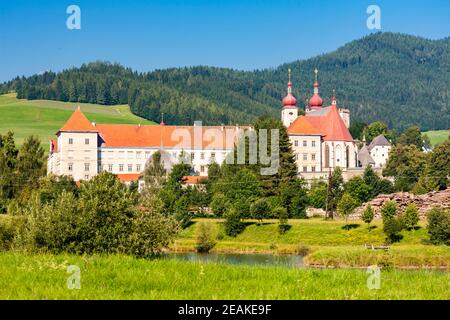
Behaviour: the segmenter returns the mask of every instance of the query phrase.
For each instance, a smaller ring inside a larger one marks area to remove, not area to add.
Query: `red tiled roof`
[[[329,112],[322,116],[301,116],[297,119],[289,126],[288,131],[289,134],[319,134],[323,135],[325,141],[354,141],[349,131],[341,117],[337,108],[336,105],[332,105],[329,108]]]
[[[103,147],[160,147],[160,146],[172,148],[177,147],[181,149],[190,149],[198,147],[205,149],[232,149],[237,140],[238,132],[234,126],[224,127],[223,131],[220,126],[205,126],[201,127],[189,126],[149,125],[104,124],[97,124],[96,126],[104,140]],[[198,134],[200,142],[195,141]],[[196,129],[198,130],[196,135]]]
[[[86,117],[81,111],[79,107],[78,107],[71,116],[61,129],[60,128],[59,132],[70,131],[94,132],[98,132],[98,130],[93,125]]]
[[[136,181],[141,177],[144,175],[142,174],[117,174],[116,176],[118,177],[121,182],[125,182]]]
[[[206,179],[206,177],[202,176],[184,176],[183,179],[184,184],[198,184],[200,183]]]

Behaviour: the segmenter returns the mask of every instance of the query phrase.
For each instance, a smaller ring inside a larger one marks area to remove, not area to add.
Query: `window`
[[[194,161],[195,157],[195,153],[193,152],[191,152],[191,161]]]
[[[125,157],[125,152],[123,151],[119,151],[119,159],[124,159]]]
[[[316,154],[311,154],[311,160],[315,161],[316,157]]]
[[[128,164],[128,172],[131,172],[132,170],[132,165],[130,164]]]
[[[303,155],[303,160],[306,161],[307,159],[307,155],[305,152]]]
[[[89,175],[85,175],[85,180],[89,180]]]
[[[211,157],[214,161],[216,154],[215,152],[214,152],[211,153]]]
[[[108,167],[108,171],[111,172],[113,171],[113,164],[109,164]]]
[[[148,159],[150,158],[150,153],[151,152],[147,151],[145,153],[145,158]]]
[[[119,171],[122,172],[123,172],[124,168],[124,165],[123,164],[119,164]]]
[[[297,147],[298,147],[298,140],[294,140],[294,146]]]
[[[311,143],[313,148],[314,146],[315,148],[315,142],[317,141],[312,141]]]
[[[68,166],[68,171],[73,171],[73,163],[69,163]]]
[[[85,140],[85,145],[89,145],[89,140],[87,137]]]
[[[133,159],[133,151],[128,151],[127,154],[127,158],[129,159]]]
[[[307,167],[305,166],[303,166],[303,172],[307,172]]]
[[[141,151],[137,151],[136,154],[136,158],[139,159],[141,158],[141,154],[142,152]]]
[[[305,140],[303,140],[303,147],[306,147],[307,145],[307,141]]]
[[[69,138],[69,144],[72,145],[73,143],[73,138]]]
[[[136,165],[136,170],[139,172],[141,172],[141,165],[139,164]]]
[[[202,173],[205,172],[205,166],[202,165],[200,168],[200,170]]]
[[[84,163],[85,171],[89,171],[90,164],[89,163],[85,163],[85,165]]]
[[[201,152],[200,155],[201,160],[204,160],[205,154],[204,156],[204,152]]]
[[[312,172],[315,172],[316,171],[316,167],[314,166],[312,166],[311,169]]]

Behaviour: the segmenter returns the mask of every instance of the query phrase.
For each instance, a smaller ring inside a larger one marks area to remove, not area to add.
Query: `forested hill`
[[[223,68],[216,68],[204,66],[158,70],[146,73],[138,73],[119,65],[101,62],[92,63],[58,73],[48,72],[26,78],[17,78],[3,85],[0,90],[16,90],[19,98],[36,99],[49,99],[107,104],[128,103],[135,114],[156,121],[160,121],[160,113],[164,112],[164,122],[172,124],[191,124],[195,120],[201,120],[206,124],[248,123],[261,114],[279,115],[280,101],[286,91],[287,69],[291,68],[295,94],[303,108],[305,99],[312,94],[313,70],[317,67],[319,71],[320,92],[326,103],[330,103],[330,97],[335,87],[339,106],[349,108],[352,113],[352,119],[367,122],[379,120],[384,121],[392,128],[399,130],[416,123],[424,130],[437,129],[448,129],[450,125],[450,38],[431,40],[407,35],[390,33],[377,33],[349,43],[333,52],[305,60],[300,60],[282,65],[277,68],[246,72]]]

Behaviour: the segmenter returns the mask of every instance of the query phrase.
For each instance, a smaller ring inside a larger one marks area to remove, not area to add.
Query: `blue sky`
[[[450,0],[371,0],[350,0],[328,1],[324,0],[268,1],[259,0],[223,1],[208,0],[194,1],[135,1],[17,0],[0,0],[0,81],[8,80],[18,75],[29,75],[47,70],[59,70],[95,60],[106,60],[123,64],[139,71],[148,71],[160,68],[197,65],[211,65],[247,70],[265,68],[331,51],[352,40],[357,39],[373,31],[366,27],[367,7],[373,3],[381,8],[381,31],[394,31],[436,39],[450,36]],[[66,26],[67,15],[66,8],[72,4],[78,5],[81,10],[81,30],[69,30]]]

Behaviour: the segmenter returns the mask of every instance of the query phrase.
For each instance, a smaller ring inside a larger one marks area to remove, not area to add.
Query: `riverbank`
[[[278,234],[278,220],[265,220],[261,223],[251,220],[246,220],[247,226],[243,233],[234,238],[224,235],[221,220],[213,219],[195,219],[193,224],[181,232],[178,238],[169,250],[176,252],[190,252],[195,251],[196,239],[196,230],[200,222],[207,222],[212,224],[217,243],[212,252],[221,253],[236,253],[295,254],[306,255],[304,260],[305,266],[338,267],[365,267],[376,264],[389,267],[408,268],[450,268],[450,246],[436,246],[427,244],[428,237],[425,221],[421,221],[418,229],[411,231],[402,231],[402,240],[398,243],[391,245],[389,251],[365,249],[365,244],[382,245],[385,241],[385,236],[382,230],[382,221],[376,221],[372,224],[370,229],[360,220],[350,221],[351,229],[344,228],[345,222],[341,220],[325,221],[320,218],[304,220],[288,220],[291,227],[285,235]]]
[[[294,268],[233,265],[214,263],[185,262],[170,260],[148,260],[119,255],[97,256],[51,255],[28,255],[13,253],[0,253],[0,299],[448,299],[448,273],[424,270],[416,271],[381,270],[380,285],[379,289],[369,289],[367,283],[369,275],[366,270],[344,269],[325,270]],[[68,289],[67,282],[69,275],[66,268],[70,265],[74,265],[80,268],[80,289]]]

